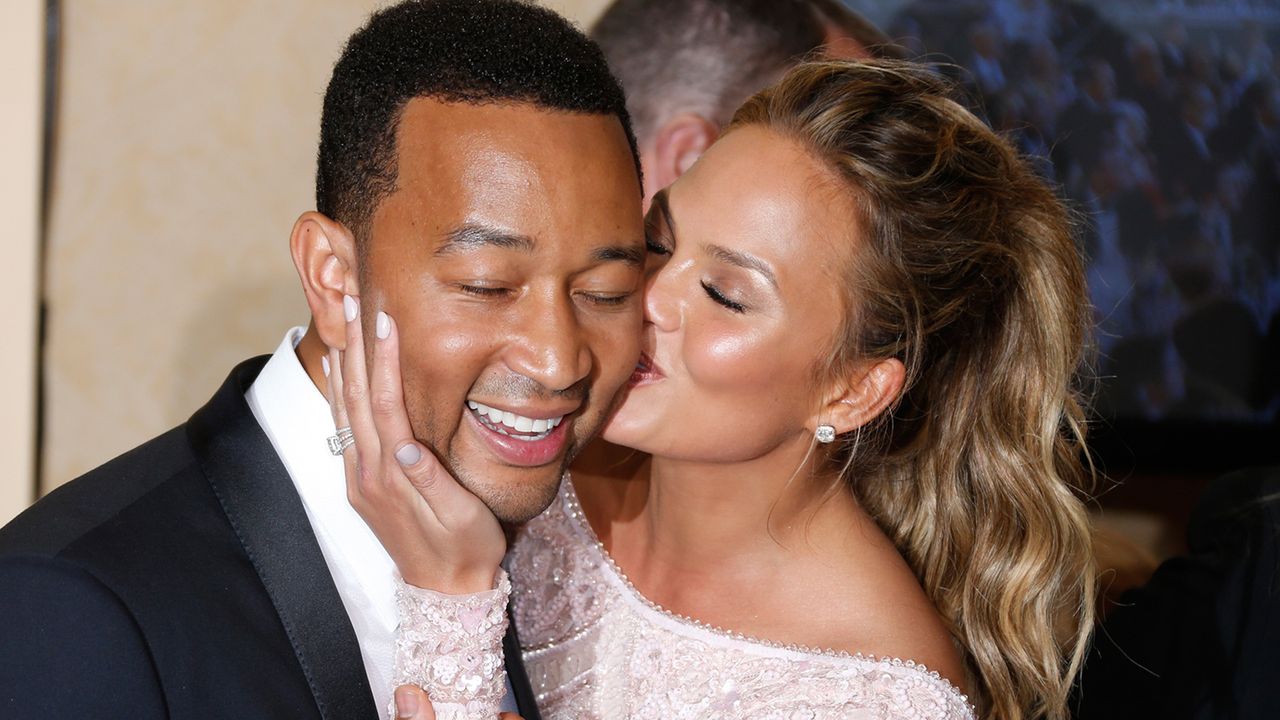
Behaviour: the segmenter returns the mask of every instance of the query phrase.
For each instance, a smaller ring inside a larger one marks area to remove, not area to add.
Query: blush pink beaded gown
[[[622,574],[593,534],[567,478],[554,504],[522,530],[508,555],[514,619],[519,630],[523,656],[542,716],[548,720],[639,718],[745,718],[972,719],[975,712],[965,696],[945,679],[908,659],[878,658],[770,642],[711,627],[667,611],[644,598]],[[451,700],[442,718],[494,718],[498,701],[474,702],[458,695],[458,688],[477,687],[476,696],[501,697],[501,634],[487,627],[487,637],[498,662],[469,641],[434,637],[446,626],[458,633],[459,622],[422,621],[421,617],[476,617],[478,601],[501,612],[505,585],[497,590],[459,600],[437,594],[426,605],[403,604],[397,682],[418,682],[435,699],[446,693]],[[455,648],[462,657],[444,661],[444,669],[464,668],[455,673],[428,675],[401,670],[441,661],[431,653]],[[466,611],[448,610],[456,603]]]

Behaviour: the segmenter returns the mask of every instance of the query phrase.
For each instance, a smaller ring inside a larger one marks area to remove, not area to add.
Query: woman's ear
[[[354,236],[345,226],[318,212],[309,211],[302,214],[295,223],[290,238],[291,255],[296,269],[299,275],[315,328],[326,346],[341,349],[345,349],[345,319],[343,305],[343,295],[359,296],[357,258]]]
[[[849,432],[868,424],[886,410],[901,394],[905,380],[905,367],[896,357],[873,362],[862,366],[843,383],[838,385],[819,413],[811,419],[812,427],[808,428],[812,433],[820,424],[833,426],[837,435]]]

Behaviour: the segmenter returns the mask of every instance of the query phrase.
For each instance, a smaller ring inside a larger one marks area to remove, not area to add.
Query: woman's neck
[[[628,483],[609,532],[614,556],[634,580],[650,586],[716,573],[734,573],[752,568],[764,570],[791,553],[810,551],[835,529],[849,530],[851,516],[860,512],[848,492],[827,493],[831,481],[815,475],[820,465],[818,452],[810,452],[808,442],[800,441],[754,460],[732,463],[694,462],[654,456],[640,474],[640,482]]]

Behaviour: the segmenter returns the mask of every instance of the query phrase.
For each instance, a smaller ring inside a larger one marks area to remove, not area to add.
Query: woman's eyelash
[[[719,289],[703,280],[701,284],[707,294],[712,300],[737,313],[742,313],[746,310],[745,306],[730,299],[723,294]]]
[[[659,243],[647,236],[646,239],[646,248],[648,252],[660,255],[668,255],[671,253],[671,249]]]

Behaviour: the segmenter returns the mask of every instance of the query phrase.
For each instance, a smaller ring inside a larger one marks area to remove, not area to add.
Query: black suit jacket
[[[308,718],[373,720],[384,715],[373,701],[356,638],[293,484],[243,397],[265,362],[264,356],[238,365],[210,402],[179,427],[135,449],[55,491],[0,530],[0,718]],[[538,718],[512,628],[506,640],[507,668],[523,718]]]
[[[1193,513],[1188,530],[1189,553],[1164,562],[1145,586],[1127,592],[1100,626],[1075,690],[1074,710],[1077,718],[1145,718],[1211,720],[1280,718],[1280,467],[1249,469],[1218,478],[1208,488]]]

